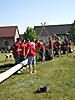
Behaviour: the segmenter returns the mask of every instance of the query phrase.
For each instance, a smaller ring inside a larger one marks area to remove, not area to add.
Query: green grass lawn
[[[55,57],[54,61],[46,61],[46,63],[45,64],[41,64],[41,62],[37,62],[37,73],[35,74],[30,74],[32,75],[25,74],[28,72],[28,68],[21,72],[23,73],[19,74],[15,74],[13,75],[2,83],[0,85],[0,100],[75,100],[75,58],[73,58],[73,56],[75,53],[75,52],[71,53],[68,56],[63,54],[61,58],[57,58]],[[37,91],[40,86],[47,85],[45,84],[49,84],[48,88],[48,92],[42,93],[38,93]],[[0,66],[5,64],[8,65],[11,63],[13,64],[14,62],[10,61],[12,62],[4,62],[4,60],[2,60],[1,57],[3,57],[3,54],[0,54],[0,58],[1,60],[0,61],[1,61]],[[7,65],[4,69],[4,65],[3,68],[1,66],[0,71],[1,73],[3,69],[3,71],[6,70],[12,66],[8,67]]]

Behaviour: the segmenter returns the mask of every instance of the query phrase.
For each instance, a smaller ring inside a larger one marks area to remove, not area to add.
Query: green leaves
[[[36,33],[34,29],[35,28],[29,27],[27,27],[26,31],[25,31],[23,36],[25,40],[26,39],[30,39],[31,41],[38,38],[36,35]]]
[[[70,30],[69,31],[70,34],[72,35],[73,41],[75,44],[75,19]]]

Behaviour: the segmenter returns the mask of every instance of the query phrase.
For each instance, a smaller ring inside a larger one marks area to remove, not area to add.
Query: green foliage
[[[75,19],[70,30],[69,31],[70,34],[72,35],[73,41],[75,44]]]
[[[30,39],[31,41],[38,38],[36,35],[36,33],[34,29],[35,28],[27,27],[26,31],[24,33],[23,38],[26,39]]]
[[[37,51],[36,54],[36,60],[38,61],[42,59],[42,57],[39,51]]]

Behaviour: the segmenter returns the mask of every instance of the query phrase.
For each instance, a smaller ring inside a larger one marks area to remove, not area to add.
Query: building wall
[[[12,47],[13,43],[17,41],[16,40],[19,36],[19,32],[17,27],[16,29],[16,33],[13,34],[16,36],[8,37],[10,36],[6,37],[0,37],[0,49],[3,48],[8,48],[8,46]],[[9,41],[9,45],[3,45],[6,43],[3,41]]]
[[[13,42],[13,37],[1,37],[0,40],[0,50],[1,48],[5,48],[9,47],[4,45],[4,41],[9,41],[9,44],[12,48]]]
[[[44,41],[42,42],[47,42],[48,40],[48,36],[43,36],[41,37],[40,35],[40,40]]]
[[[16,33],[14,37],[14,42],[16,42],[16,39],[20,37],[19,36],[18,29],[16,29]]]
[[[40,40],[47,41],[48,40],[48,34],[51,36],[54,36],[54,34],[64,34],[69,31],[72,26],[72,24],[63,24],[63,25],[47,25],[47,26],[46,25],[44,30],[42,26],[34,26],[34,29],[35,29],[36,33],[37,36],[40,35]],[[41,30],[42,30],[42,33],[41,33]],[[45,31],[45,29],[47,30]],[[48,31],[46,32],[46,31]],[[48,32],[48,34],[47,33]],[[42,29],[43,29],[43,30]],[[41,33],[41,34],[40,34]]]

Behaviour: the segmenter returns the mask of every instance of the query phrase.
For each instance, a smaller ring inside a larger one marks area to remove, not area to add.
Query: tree
[[[69,31],[70,35],[71,34],[74,44],[75,42],[75,19],[70,30]]]
[[[31,42],[33,39],[38,39],[38,35],[37,37],[35,30],[33,29],[35,28],[27,27],[26,32],[24,32],[23,38],[26,39],[30,39]]]

